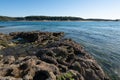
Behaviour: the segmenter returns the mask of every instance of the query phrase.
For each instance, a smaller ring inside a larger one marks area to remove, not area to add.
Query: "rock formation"
[[[109,77],[108,77],[97,63],[93,57],[88,53],[84,51],[83,47],[70,39],[63,39],[64,33],[60,32],[61,33],[44,32],[40,32],[36,31],[37,32],[16,32],[8,34],[0,34],[0,80],[110,80]]]

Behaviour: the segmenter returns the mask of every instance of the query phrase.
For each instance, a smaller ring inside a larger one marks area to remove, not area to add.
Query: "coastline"
[[[0,21],[1,22],[120,22],[118,21],[52,21],[48,20],[42,21],[29,21],[23,20],[25,21]]]
[[[34,77],[34,80],[41,74],[42,75],[47,77],[45,78],[51,78],[51,80],[55,80],[68,79],[66,78],[78,80],[80,79],[83,80],[89,80],[90,77],[93,80],[99,79],[102,80],[106,79],[109,80],[109,79],[101,68],[97,63],[95,60],[89,53],[85,52],[82,46],[70,39],[65,39],[63,38],[64,34],[63,32],[54,33],[50,32],[16,32],[14,33],[10,33],[9,35],[1,34],[0,33],[1,42],[3,46],[1,49],[1,54],[5,54],[3,55],[1,55],[0,61],[1,65],[0,66],[1,72],[0,76],[1,79],[5,79],[9,77],[12,79],[16,79],[21,78],[28,79],[33,79]],[[34,74],[33,75],[25,74],[22,76],[21,77],[19,73],[15,72],[15,69],[23,73],[29,69],[33,71],[28,71],[30,74]],[[12,69],[8,75],[8,73],[5,73]],[[19,66],[14,63],[18,62]],[[17,78],[16,77],[16,76],[20,76]],[[10,66],[8,69],[8,65]],[[37,63],[37,64],[34,63],[38,62]],[[44,65],[44,67],[41,66]],[[39,73],[39,75],[36,74]],[[6,75],[7,74],[7,76],[3,76]],[[33,69],[36,68],[38,69]],[[12,74],[13,76],[10,75]],[[4,45],[3,43],[4,41]],[[45,71],[45,75],[44,73]]]
[[[18,17],[12,17],[4,16],[0,16],[0,21],[120,21],[119,19],[104,19],[94,18],[90,18],[86,19],[79,17],[65,16],[32,16]]]

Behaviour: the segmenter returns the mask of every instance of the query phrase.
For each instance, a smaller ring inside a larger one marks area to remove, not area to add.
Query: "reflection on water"
[[[6,26],[1,28],[0,27],[0,32],[6,33],[18,31],[32,31],[36,30],[45,31],[55,32],[60,31],[65,32],[65,37],[71,38],[73,39],[85,47],[85,48],[89,53],[93,55],[98,62],[104,69],[105,71],[114,78],[113,76],[117,75],[118,76],[120,77],[120,43],[120,22],[0,22],[0,26]]]

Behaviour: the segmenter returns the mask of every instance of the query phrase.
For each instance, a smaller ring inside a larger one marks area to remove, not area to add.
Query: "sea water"
[[[65,32],[65,37],[67,38],[71,38],[82,45],[83,47],[84,45],[85,50],[90,53],[90,54],[94,56],[94,57],[101,66],[105,71],[105,72],[111,76],[117,78],[115,77],[120,77],[120,22],[109,21],[107,22],[103,21],[99,22],[93,21],[95,22],[71,22],[73,21],[67,22],[63,22],[59,21],[53,22],[50,21],[46,22],[25,22],[21,21],[23,22],[0,22],[0,33],[5,33],[27,31],[42,31],[59,32]]]

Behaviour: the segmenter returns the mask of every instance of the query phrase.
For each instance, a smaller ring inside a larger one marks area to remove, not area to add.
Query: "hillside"
[[[118,20],[104,19],[86,19],[78,17],[74,17],[64,16],[32,16],[18,17],[12,17],[4,16],[0,16],[0,21],[120,21]]]

